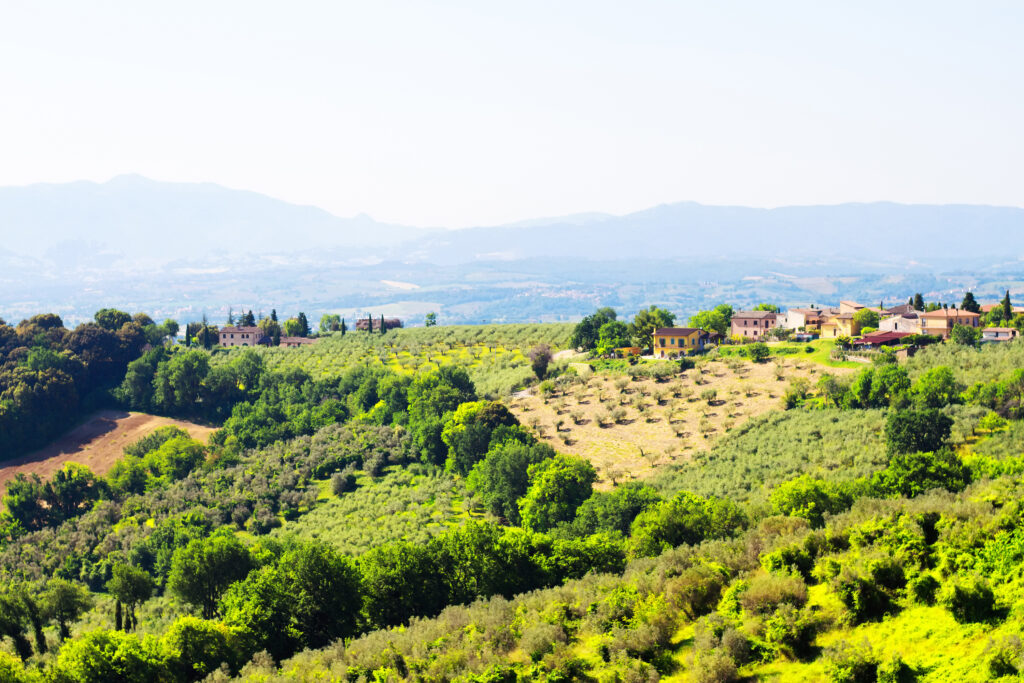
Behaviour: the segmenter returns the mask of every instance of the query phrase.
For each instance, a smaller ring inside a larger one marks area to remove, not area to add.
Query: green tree
[[[73,681],[77,683],[147,683],[166,680],[169,674],[164,665],[161,653],[143,643],[136,636],[118,631],[97,630],[85,634],[70,641],[62,648],[54,666],[55,672],[54,679],[58,681]]]
[[[641,309],[635,316],[631,328],[632,336],[638,346],[645,349],[650,349],[653,345],[653,336],[655,331],[660,328],[672,327],[675,322],[675,314],[652,305],[645,309]]]
[[[575,327],[570,342],[572,348],[587,351],[593,350],[598,346],[601,327],[607,323],[616,320],[617,316],[614,310],[609,308],[602,308],[593,314],[582,319]]]
[[[299,334],[296,336],[304,337],[308,337],[310,333],[310,328],[309,323],[307,317],[304,312],[300,311],[297,316],[297,320],[299,324]]]
[[[981,307],[974,297],[973,292],[967,291],[964,296],[960,308],[963,310],[975,313],[981,313]]]
[[[258,327],[262,330],[263,334],[270,338],[272,345],[277,346],[280,344],[280,339],[282,335],[282,325],[274,318],[265,318],[259,321]],[[285,321],[285,326],[287,326],[289,321]],[[297,322],[292,325],[297,325]]]
[[[969,346],[977,346],[981,337],[981,331],[977,328],[960,324],[955,324],[950,335],[951,340],[958,345]]]
[[[641,513],[662,501],[660,494],[654,488],[635,482],[628,482],[608,491],[595,492],[577,508],[573,528],[577,533],[585,536],[601,532],[617,532],[627,536],[635,518]]]
[[[178,618],[170,627],[161,639],[161,645],[168,658],[170,667],[178,680],[191,682],[202,680],[218,669],[223,664],[228,664],[230,668],[234,668],[236,655],[232,647],[233,635],[226,625],[186,615]]]
[[[664,551],[682,544],[697,545],[704,540],[728,537],[745,526],[746,518],[740,509],[730,501],[714,498],[707,499],[688,492],[681,492],[673,498],[650,508],[637,516],[631,527],[630,552],[634,557],[659,555]]]
[[[775,313],[779,313],[779,308],[777,305],[768,303],[760,303],[751,310],[758,311],[765,311]]]
[[[530,484],[526,493],[519,502],[520,515],[524,528],[534,531],[547,531],[564,522],[571,522],[578,507],[592,494],[592,486],[597,476],[592,464],[582,459],[561,454],[530,466],[528,472]]]
[[[112,578],[107,583],[106,587],[109,593],[116,599],[118,612],[124,607],[124,615],[123,630],[132,631],[136,625],[135,608],[152,596],[154,583],[149,573],[142,569],[125,563],[116,563],[112,569]],[[122,624],[118,622],[117,627],[121,628]]]
[[[339,331],[341,326],[341,319],[339,315],[335,314],[323,314],[320,321],[319,328],[320,333],[323,334]]]
[[[68,462],[56,472],[45,486],[43,497],[50,511],[51,523],[55,523],[75,517],[87,511],[103,492],[102,481],[97,479],[88,467],[72,462]]]
[[[254,315],[251,309],[244,313],[243,313],[239,319],[239,323],[238,323],[240,327],[251,327],[256,325],[256,320]]]
[[[716,332],[723,337],[727,337],[729,332],[729,321],[720,311],[716,310],[698,312],[689,319],[688,323],[690,327],[701,329],[707,332]]]
[[[283,331],[285,336],[297,337],[301,335],[302,330],[301,321],[297,318],[291,318],[283,322]]]
[[[352,561],[324,542],[316,541],[304,544],[282,556],[281,565],[286,569],[290,594],[294,601],[292,615],[295,630],[299,633],[302,646],[308,648],[321,648],[338,639],[353,635],[356,631],[362,600],[359,574]]]
[[[154,380],[153,404],[160,412],[174,414],[192,414],[198,410],[203,390],[203,381],[209,372],[209,355],[197,350],[190,350],[182,353],[176,353],[169,360],[158,365]]]
[[[121,329],[122,326],[132,321],[131,315],[123,311],[110,308],[103,308],[96,312],[94,316],[95,323],[104,329],[115,332]]]
[[[375,547],[360,557],[359,563],[364,595],[364,609],[372,627],[380,629],[406,624],[414,616],[432,616],[440,612],[446,604],[447,594],[444,581],[429,549],[425,546],[399,541]]]
[[[93,602],[91,594],[85,586],[59,578],[54,578],[48,582],[42,596],[42,600],[44,613],[56,622],[58,629],[58,636],[61,642],[70,637],[70,624],[78,619],[82,614],[91,609]]]
[[[217,616],[217,605],[224,591],[233,583],[246,577],[251,567],[251,555],[232,532],[226,531],[201,539],[196,539],[174,552],[168,584],[169,589],[184,601],[201,608],[203,617],[209,619]]]
[[[555,452],[549,445],[542,443],[529,444],[516,441],[509,441],[493,445],[482,460],[473,467],[467,479],[467,486],[480,497],[493,514],[503,517],[511,524],[518,525],[520,521],[518,501],[525,495],[529,487],[529,467],[554,457]]]
[[[437,314],[434,312],[428,312],[425,317],[425,327],[432,327],[437,325]]]
[[[805,518],[815,527],[824,526],[824,515],[838,513],[848,508],[853,502],[852,496],[841,488],[832,483],[802,475],[779,486],[771,495],[772,510],[775,514]]]
[[[493,433],[501,426],[511,427],[520,424],[509,410],[500,402],[486,401],[464,403],[458,406],[451,418],[446,422],[442,434],[442,439],[448,447],[447,469],[463,476],[467,475],[476,463],[483,459],[489,449]]]
[[[1000,307],[1002,311],[1002,317],[1004,321],[1008,322],[1013,319],[1013,309],[1010,297],[1010,293],[1007,289],[1006,292],[1000,303]]]
[[[960,402],[960,395],[964,390],[964,386],[958,382],[952,370],[946,366],[937,366],[926,371],[915,381],[911,390],[914,404],[918,409],[940,408]]]
[[[755,342],[746,347],[747,354],[753,361],[759,363],[765,361],[770,355],[770,348],[763,342]]]
[[[853,313],[853,322],[857,323],[861,329],[866,328],[872,328],[877,329],[881,318],[877,312],[868,308],[863,308]]]
[[[548,368],[553,356],[551,349],[547,344],[542,343],[535,346],[529,353],[529,357],[531,361],[531,366],[538,380],[543,380],[547,373]]]
[[[224,615],[223,622],[237,633],[246,644],[247,655],[266,649],[278,662],[294,654],[301,641],[301,635],[297,630],[293,621],[294,600],[286,571],[279,564],[271,564],[252,571],[245,578],[230,585],[224,594],[220,604],[220,611]]]
[[[626,324],[619,321],[611,321],[606,323],[600,328],[596,350],[601,355],[607,355],[613,352],[615,349],[625,347],[630,345],[630,337],[629,328]]]
[[[958,457],[948,449],[944,448],[934,452],[916,452],[898,453],[893,455],[887,467],[873,475],[871,482],[872,488],[879,493],[910,498],[936,488],[942,488],[955,492],[963,490],[971,481],[970,472]]]
[[[925,309],[925,305],[922,293],[916,293],[913,298],[913,308],[917,311],[923,312]]]
[[[939,451],[950,436],[953,420],[936,409],[927,410],[898,410],[889,413],[886,420],[885,433],[887,448],[890,455],[906,453]]]

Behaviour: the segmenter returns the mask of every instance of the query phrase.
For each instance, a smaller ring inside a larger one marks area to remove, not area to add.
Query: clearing
[[[803,376],[813,385],[824,369],[833,374],[846,374],[850,369],[826,368],[798,356],[783,356],[761,364],[729,357],[697,362],[699,366],[661,382],[648,378],[635,380],[622,373],[603,371],[546,398],[534,392],[520,392],[509,399],[509,408],[524,425],[528,425],[557,451],[585,458],[599,471],[598,488],[606,489],[624,481],[650,478],[661,465],[690,461],[697,452],[709,450],[716,440],[729,429],[768,411],[781,408],[782,397],[792,379]]]
[[[187,431],[196,440],[205,443],[213,428],[175,419],[119,410],[104,410],[96,413],[46,447],[29,454],[4,463],[0,470],[0,487],[19,473],[37,474],[45,480],[62,467],[65,462],[72,461],[88,466],[96,475],[105,475],[122,455],[123,448],[160,427],[175,425]]]

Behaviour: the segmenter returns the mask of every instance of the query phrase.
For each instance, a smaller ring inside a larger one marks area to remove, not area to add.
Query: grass
[[[831,358],[831,353],[835,346],[835,340],[829,339],[819,339],[807,343],[785,342],[766,342],[773,356],[781,356],[794,359],[802,359],[820,365],[833,368],[862,368],[864,364],[853,361],[836,361]],[[718,354],[724,356],[742,356],[744,352],[744,346],[738,345],[734,346],[722,346],[718,348]],[[813,348],[811,352],[806,351],[807,346]]]

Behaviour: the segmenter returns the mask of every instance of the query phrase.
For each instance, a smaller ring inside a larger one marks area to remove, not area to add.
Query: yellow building
[[[943,309],[921,313],[919,317],[921,321],[922,333],[948,338],[953,328],[957,324],[975,328],[980,327],[980,315],[974,312],[953,308]]]
[[[821,326],[821,338],[837,338],[843,336],[853,337],[860,334],[861,330],[860,324],[854,319],[854,313],[840,313],[829,318],[824,321]]]
[[[653,355],[657,358],[670,358],[702,351],[709,337],[705,331],[697,328],[659,328],[654,331],[653,342]]]

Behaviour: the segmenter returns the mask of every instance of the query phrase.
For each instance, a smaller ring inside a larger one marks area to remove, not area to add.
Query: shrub
[[[987,581],[979,577],[972,577],[968,579],[953,579],[942,591],[939,601],[941,605],[949,611],[959,623],[972,623],[990,621],[996,614],[996,603],[994,594]]]
[[[799,608],[807,602],[807,587],[803,580],[797,577],[771,574],[759,574],[750,581],[748,587],[739,597],[740,604],[745,612],[755,615],[764,615],[772,612],[783,605]]]
[[[749,345],[746,350],[749,357],[755,362],[762,362],[768,358],[770,354],[769,347],[763,342],[756,342]]]
[[[826,659],[825,668],[827,679],[831,683],[875,683],[877,679],[879,664],[877,657],[873,652],[869,643],[865,641],[861,647],[854,647],[841,640],[837,645],[826,652]]]
[[[911,580],[908,585],[909,593],[912,599],[916,602],[926,605],[933,605],[935,603],[940,586],[939,582],[930,574],[923,574]]]
[[[991,678],[998,678],[1006,676],[1016,676],[1020,673],[1022,658],[1024,654],[1024,645],[1019,637],[1015,635],[1005,637],[999,642],[990,641],[985,652],[989,653],[988,668]]]

